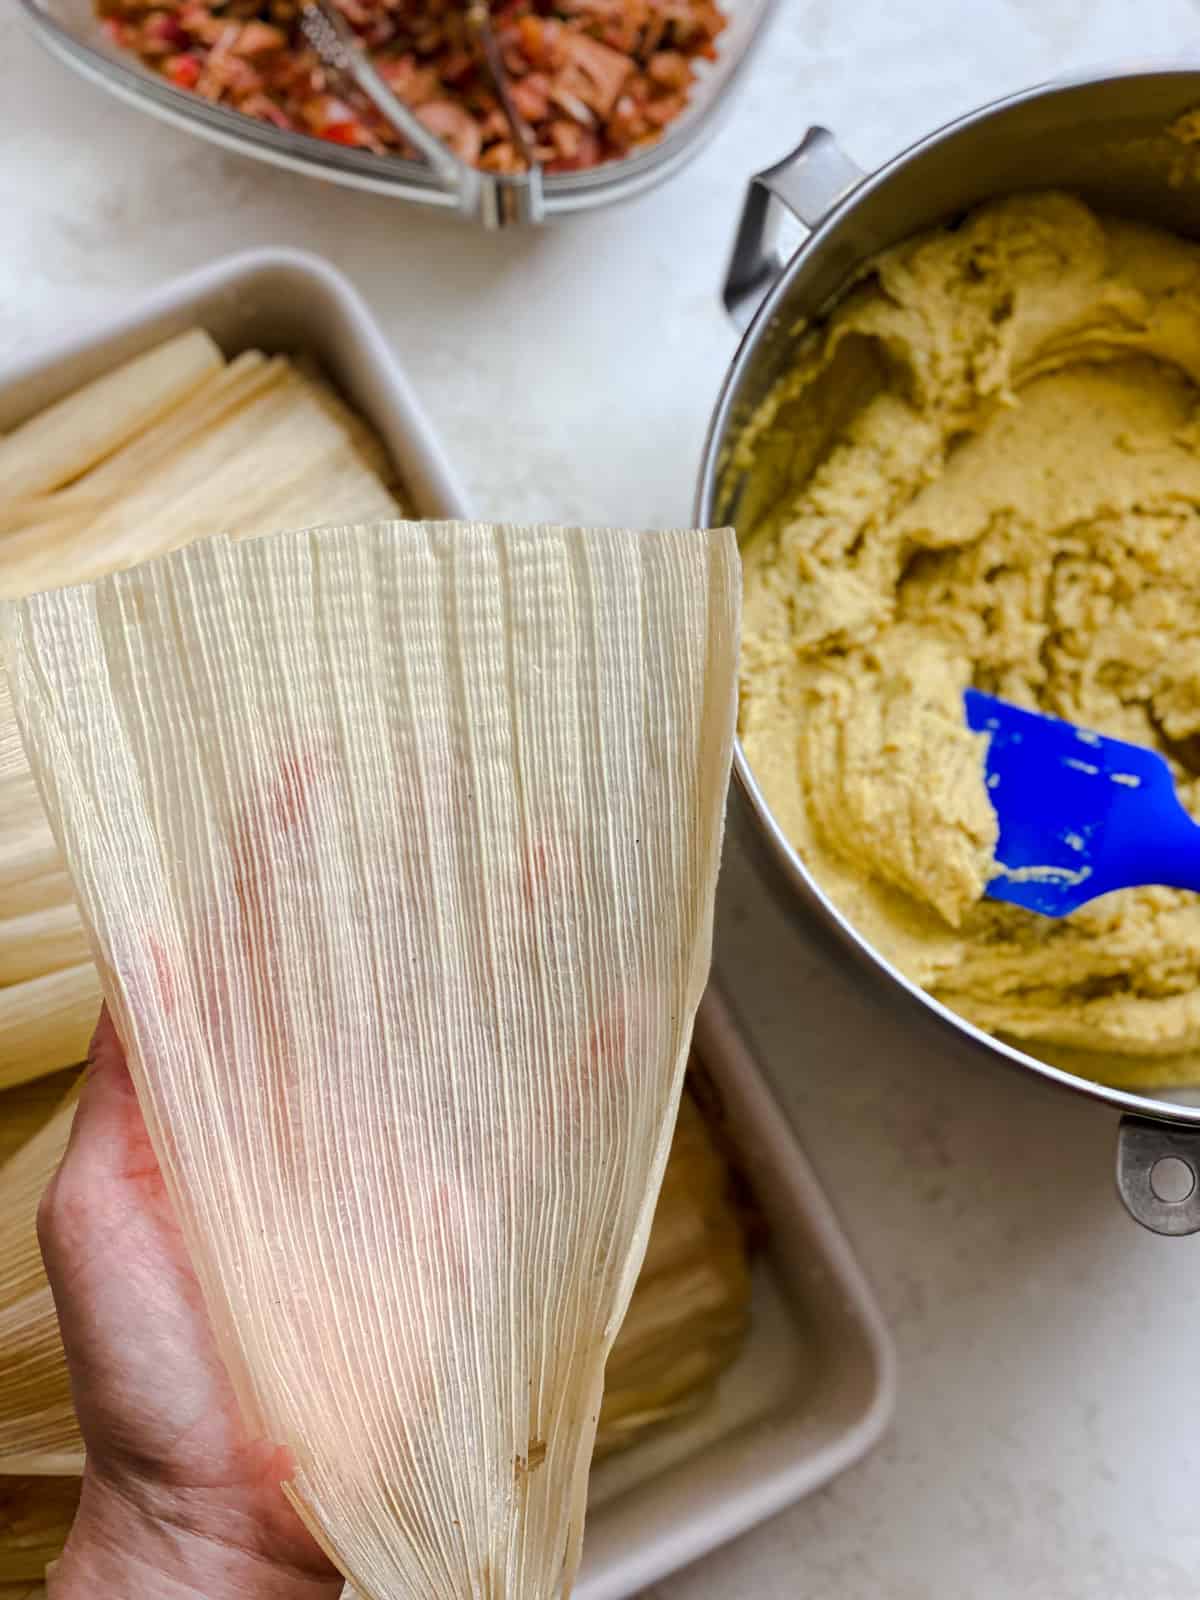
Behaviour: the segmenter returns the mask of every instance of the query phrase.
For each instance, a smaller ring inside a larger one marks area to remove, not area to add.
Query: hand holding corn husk
[[[90,588],[39,597],[12,610],[9,662],[14,697],[84,910],[165,1176],[249,1431],[290,1451],[289,1496],[308,1528],[367,1600],[462,1600],[479,1593],[545,1600],[568,1591],[576,1563],[605,1362],[633,1290],[667,1153],[694,1010],[706,976],[715,872],[732,733],[737,564],[729,536],[391,526],[228,543],[214,540]]]
[[[207,336],[192,332],[96,383],[0,443],[0,593],[16,594],[100,574],[223,527],[245,535],[287,522],[316,522],[345,509],[373,516],[395,507],[387,461],[377,443],[323,386],[283,362],[252,353],[226,365]],[[641,1282],[612,1357],[596,1450],[617,1449],[656,1421],[695,1404],[736,1347],[746,1315],[746,1272],[737,1226],[724,1199],[724,1170],[705,1145],[694,1111],[685,1116]],[[61,862],[18,741],[0,668],[0,1088],[81,1059],[95,1014],[99,986]],[[28,1282],[33,1218],[24,1196],[36,1193],[61,1149],[72,1108],[66,1105],[22,1158],[0,1168],[0,1197],[21,1196],[0,1219],[0,1472],[37,1472],[40,1479],[15,1479],[0,1507],[0,1581],[37,1572],[36,1551],[60,1538],[71,1481],[53,1477],[79,1461],[80,1442],[66,1393],[64,1361],[45,1279]],[[530,887],[556,893],[559,863],[539,845],[521,870]],[[594,1042],[603,1051],[615,1027],[600,1023]],[[287,805],[298,773],[276,787]],[[531,1475],[541,1470],[536,1448],[525,1459]]]
[[[286,1529],[288,1574],[300,1551],[292,1542],[300,1528],[280,1492],[269,1492],[282,1464],[268,1452],[266,1480],[253,1475],[244,1496],[237,1487],[244,1459],[264,1459],[261,1449],[241,1434],[227,1381],[222,1379],[196,1282],[168,1207],[128,1077],[107,1020],[97,1036],[96,1062],[64,1172],[51,1184],[67,1146],[76,1097],[69,1095],[0,1169],[0,1304],[14,1306],[26,1319],[20,1344],[0,1339],[0,1448],[21,1452],[0,1461],[0,1600],[30,1600],[19,1579],[33,1579],[61,1554],[78,1502],[83,1464],[83,1444],[73,1412],[59,1420],[51,1397],[68,1396],[66,1360],[34,1236],[34,1208],[50,1185],[43,1227],[70,1353],[89,1401],[84,1410],[91,1475],[101,1477],[101,1507],[119,1485],[123,1502],[147,1503],[189,1533],[185,1543],[191,1571],[204,1577],[204,1600],[218,1600],[221,1588],[205,1570],[205,1538],[194,1492],[179,1509],[164,1503],[163,1485],[187,1482],[204,1450],[205,1513],[218,1512],[225,1531],[265,1514],[266,1532],[255,1540],[260,1551]],[[690,1096],[685,1095],[638,1287],[607,1366],[597,1454],[623,1447],[660,1421],[698,1407],[740,1343],[748,1315],[749,1283],[740,1221],[730,1201],[728,1173]],[[83,1520],[57,1583],[86,1570],[98,1532]],[[199,1431],[194,1427],[198,1379],[218,1401]],[[149,1361],[128,1331],[149,1328]],[[182,1436],[187,1449],[163,1454],[163,1440]],[[137,1549],[145,1532],[132,1527],[121,1542]],[[29,1348],[47,1351],[36,1371],[29,1366]],[[132,1418],[152,1423],[131,1439]],[[223,1473],[231,1480],[223,1492],[211,1482]],[[228,1463],[230,1437],[238,1440],[233,1464]],[[42,1297],[33,1304],[30,1281]]]
[[[284,1454],[248,1433],[214,1340],[196,1278],[154,1155],[119,1043],[105,1015],[96,1034],[92,1065],[81,1093],[71,1145],[46,1196],[41,1220],[44,1250],[75,1381],[88,1462],[81,1511],[64,1557],[53,1575],[50,1595],[68,1600],[120,1595],[122,1600],[156,1600],[164,1593],[215,1600],[251,1595],[257,1600],[338,1600],[343,1582],[280,1492],[290,1466]],[[28,1505],[53,1505],[53,1479],[39,1497],[34,1483],[24,1490]],[[6,1481],[0,1477],[0,1523]],[[39,1528],[43,1548],[52,1529]]]

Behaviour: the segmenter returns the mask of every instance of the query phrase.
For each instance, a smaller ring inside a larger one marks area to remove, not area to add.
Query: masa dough
[[[997,830],[983,780],[983,740],[966,729],[960,693],[968,684],[1163,751],[1171,759],[1185,806],[1200,816],[1200,247],[1143,226],[1099,218],[1070,196],[1045,194],[1010,198],[893,249],[870,265],[765,404],[737,448],[749,478],[741,729],[747,757],[778,820],[841,911],[904,972],[975,1023],[1087,1074],[1138,1087],[1200,1080],[1200,896],[1155,887],[1114,893],[1057,922],[983,898]]]

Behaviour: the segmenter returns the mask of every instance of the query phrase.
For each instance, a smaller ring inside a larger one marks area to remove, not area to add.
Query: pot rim
[[[733,749],[733,771],[768,851],[791,890],[863,964],[906,996],[905,1004],[917,1006],[971,1046],[1012,1067],[1031,1071],[1055,1087],[1110,1105],[1117,1111],[1160,1122],[1200,1126],[1200,1106],[1163,1099],[1091,1080],[1042,1060],[1017,1046],[990,1034],[951,1009],[905,975],[856,928],[827,895],[778,824],[758,784],[739,735]],[[723,381],[706,434],[695,500],[696,526],[712,525],[716,493],[718,460],[740,382],[803,263],[822,248],[835,228],[850,211],[888,184],[902,169],[932,148],[958,136],[1017,105],[1055,97],[1091,85],[1156,77],[1196,78],[1200,86],[1200,64],[1173,59],[1081,71],[992,100],[932,130],[870,173],[837,201],[804,238],[765,297],[743,335]]]

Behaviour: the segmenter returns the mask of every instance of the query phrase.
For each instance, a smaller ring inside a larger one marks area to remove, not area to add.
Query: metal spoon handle
[[[467,13],[468,21],[479,39],[491,79],[512,136],[519,149],[527,169],[532,174],[538,167],[534,144],[528,125],[518,111],[512,96],[507,72],[492,23],[488,0],[471,0]]]
[[[387,84],[339,11],[327,0],[307,0],[300,13],[300,24],[306,37],[322,61],[348,76],[396,130],[420,152],[444,186],[458,194],[462,210],[473,213],[477,209],[479,180],[477,172],[443,144]]]

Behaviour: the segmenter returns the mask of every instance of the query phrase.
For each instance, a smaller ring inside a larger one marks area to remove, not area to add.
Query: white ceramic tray
[[[206,327],[229,357],[246,348],[261,348],[271,353],[308,353],[316,357],[348,401],[370,421],[383,440],[417,511],[422,517],[455,518],[469,515],[465,498],[413,390],[361,298],[342,274],[315,256],[283,249],[251,252],[225,258],[169,284],[139,302],[135,309],[113,322],[68,336],[22,363],[0,372],[0,432],[9,428],[94,377],[189,326]]]
[[[825,1197],[721,999],[710,989],[698,1017],[695,1048],[714,1086],[767,1228],[768,1242],[755,1274],[752,1326],[746,1347],[704,1414],[600,1465],[593,1477],[583,1568],[574,1600],[621,1600],[740,1533],[821,1485],[868,1450],[886,1426],[894,1400],[894,1354],[874,1300]],[[188,325],[204,325],[230,356],[245,348],[310,353],[382,437],[420,515],[432,518],[468,515],[465,499],[416,398],[362,301],[341,274],[317,258],[289,251],[263,251],[229,258],[167,286],[117,322],[64,340],[0,375],[0,430],[5,430],[88,380]]]
[[[825,1483],[868,1451],[885,1431],[895,1401],[894,1351],[869,1285],[805,1156],[766,1084],[724,1000],[710,987],[697,1018],[694,1047],[725,1111],[723,1122],[766,1225],[767,1243],[755,1274],[751,1329],[746,1346],[722,1381],[715,1404],[694,1420],[601,1465],[593,1475],[583,1566],[574,1600],[621,1600],[747,1530]]]

